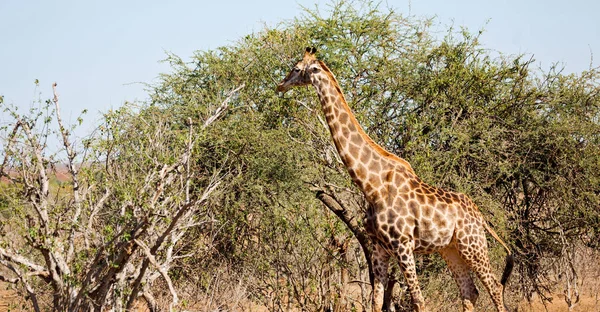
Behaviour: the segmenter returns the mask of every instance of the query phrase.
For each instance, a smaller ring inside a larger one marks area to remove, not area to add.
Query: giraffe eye
[[[293,69],[294,70],[292,71],[296,73],[300,71],[300,69],[296,67]]]
[[[319,68],[317,67],[313,67],[312,70],[313,73],[315,73],[319,71]]]

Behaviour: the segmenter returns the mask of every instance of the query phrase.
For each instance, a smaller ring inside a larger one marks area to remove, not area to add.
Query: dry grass
[[[574,302],[570,308],[566,299],[567,292],[567,284],[565,278],[561,278],[559,273],[556,274],[557,278],[553,281],[553,288],[552,301],[548,303],[544,303],[538,296],[534,296],[530,302],[522,302],[519,306],[519,311],[526,312],[548,311],[549,312],[567,311],[580,312],[600,312],[600,253],[588,249],[578,248],[576,255],[575,266],[578,278],[576,288],[579,294],[579,298],[578,302],[573,294],[570,299]],[[572,287],[571,293],[574,293]]]
[[[524,312],[536,312],[540,311],[555,312],[563,311],[584,312],[600,312],[600,252],[585,251],[579,254],[577,261],[579,301],[569,309],[564,295],[565,282],[559,279],[555,280],[552,302],[543,303],[538,296],[534,296],[529,303],[525,299],[517,304],[513,294],[507,294],[507,304],[512,307],[517,306],[517,311]],[[222,311],[245,311],[266,312],[270,309],[250,299],[250,292],[252,287],[241,282],[236,282],[229,276],[216,276],[214,282],[214,287],[209,294],[199,292],[195,289],[193,281],[188,282],[186,287],[180,288],[180,296],[182,300],[182,308],[188,311],[208,312],[217,310]],[[461,311],[460,301],[456,286],[450,277],[442,273],[428,281],[428,285],[424,287],[425,295],[429,310],[433,312],[442,312]],[[0,312],[14,312],[29,311],[29,305],[10,284],[0,282]],[[480,297],[477,303],[476,311],[495,311],[487,293],[479,283]],[[165,293],[157,298],[160,306],[167,306],[170,298],[165,288],[159,283],[155,292],[159,293],[162,288]],[[355,299],[360,299],[360,291],[357,285],[350,285],[349,295]],[[136,304],[134,311],[149,311],[143,299]],[[513,300],[508,299],[513,296]],[[362,310],[358,307],[357,311]]]

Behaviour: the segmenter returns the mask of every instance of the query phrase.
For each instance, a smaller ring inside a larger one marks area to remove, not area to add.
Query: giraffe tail
[[[506,262],[504,271],[501,278],[501,283],[504,288],[508,280],[512,272],[514,265],[514,255],[510,254],[509,253],[506,257]]]
[[[506,249],[507,253],[507,255],[505,261],[505,268],[502,275],[501,279],[501,283],[503,287],[504,288],[511,274],[514,267],[514,256],[509,248],[504,241],[502,241],[492,228],[491,229],[485,220],[483,223],[487,231]]]

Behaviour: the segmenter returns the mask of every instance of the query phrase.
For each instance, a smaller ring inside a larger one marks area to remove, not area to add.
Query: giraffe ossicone
[[[394,258],[398,261],[412,297],[414,310],[424,312],[425,306],[417,278],[414,255],[438,252],[446,262],[460,290],[464,311],[472,311],[479,294],[470,273],[474,271],[488,291],[498,311],[503,312],[507,311],[503,301],[504,287],[512,270],[514,261],[510,249],[489,226],[475,204],[464,194],[446,191],[426,184],[418,177],[407,161],[387,151],[371,139],[362,129],[351,110],[334,75],[324,63],[315,57],[316,49],[308,47],[305,51],[304,56],[277,87],[277,91],[285,93],[292,87],[313,85],[320,100],[334,144],[354,183],[361,189],[369,203],[365,226],[374,246],[372,262],[374,271],[373,300],[373,311],[382,311],[384,287],[387,281],[389,259]],[[486,230],[507,250],[506,264],[500,283],[492,273],[489,261]]]

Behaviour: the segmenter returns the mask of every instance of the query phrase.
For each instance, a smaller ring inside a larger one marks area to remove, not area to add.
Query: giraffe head
[[[311,74],[319,72],[321,68],[319,63],[315,56],[316,48],[312,47],[307,47],[304,54],[303,58],[297,63],[289,74],[281,81],[277,87],[276,91],[285,93],[292,87],[307,85],[311,84],[311,80],[310,78]]]

